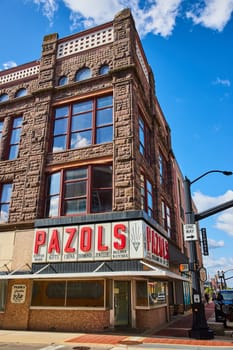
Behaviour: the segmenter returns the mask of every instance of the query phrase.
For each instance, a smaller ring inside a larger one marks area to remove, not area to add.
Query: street
[[[188,345],[174,344],[143,344],[130,346],[126,345],[121,345],[117,346],[107,345],[106,346],[102,345],[101,346],[97,345],[89,346],[75,345],[75,344],[67,346],[67,345],[48,344],[48,345],[33,344],[13,343],[5,344],[7,343],[0,343],[0,349],[9,350],[148,350],[166,350],[171,349],[182,350],[205,350],[208,348],[205,346],[194,345],[192,346]],[[223,347],[215,347],[211,349],[218,350],[223,350]]]

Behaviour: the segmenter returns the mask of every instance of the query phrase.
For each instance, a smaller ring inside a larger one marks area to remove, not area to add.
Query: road
[[[7,343],[0,343],[0,349],[7,350],[170,350],[200,350],[205,350],[208,348],[205,346],[200,346],[196,345],[192,346],[188,345],[173,344],[169,345],[165,344],[143,344],[130,346],[124,345],[115,346],[111,345],[99,346],[100,345],[94,346],[89,346],[75,345],[75,344],[67,346],[67,345],[48,344],[48,345],[33,344],[13,343],[5,344]],[[211,350],[223,350],[223,347],[215,347]]]

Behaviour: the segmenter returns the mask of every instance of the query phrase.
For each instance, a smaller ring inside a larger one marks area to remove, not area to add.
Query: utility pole
[[[191,275],[192,281],[192,310],[193,316],[192,327],[189,333],[190,338],[201,339],[214,339],[214,334],[213,330],[209,329],[206,319],[204,305],[202,299],[200,283],[200,276],[197,255],[197,251],[196,240],[189,240],[190,256]],[[204,217],[198,217],[198,214],[194,215],[193,206],[191,194],[191,185],[203,177],[210,173],[217,172],[221,173],[227,176],[233,174],[231,171],[210,170],[199,176],[199,177],[192,181],[185,177],[184,182],[184,190],[186,207],[185,220],[186,224],[195,225],[197,220]],[[212,215],[212,213],[205,213],[205,217]],[[222,208],[218,211],[223,210]],[[232,203],[233,206],[233,200]]]

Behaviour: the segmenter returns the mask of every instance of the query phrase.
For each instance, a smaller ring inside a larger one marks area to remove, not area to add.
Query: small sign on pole
[[[197,228],[196,224],[185,224],[184,227],[184,240],[187,241],[193,241],[198,239],[197,234]]]
[[[202,266],[199,270],[200,279],[203,283],[204,282],[207,280],[207,272],[205,268],[203,267]]]

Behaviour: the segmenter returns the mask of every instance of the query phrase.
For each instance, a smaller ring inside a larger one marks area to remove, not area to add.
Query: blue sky
[[[182,171],[191,181],[207,171],[215,169],[233,171],[233,140],[232,136],[233,100],[233,46],[232,42],[233,32],[233,0],[97,0],[0,0],[0,7],[0,71],[8,68],[38,59],[41,55],[41,46],[44,35],[57,32],[61,38],[90,27],[112,20],[117,12],[126,7],[131,8],[149,63],[154,73],[157,96],[165,116],[171,128],[173,149]],[[218,270],[232,270],[226,273],[226,277],[233,277],[233,209],[229,209],[199,222],[201,227],[206,227],[209,243],[209,256],[203,258],[210,277],[214,276]],[[192,194],[199,212],[233,199],[233,176],[226,177],[218,173],[212,173],[192,185]],[[233,288],[233,278],[227,281]]]

